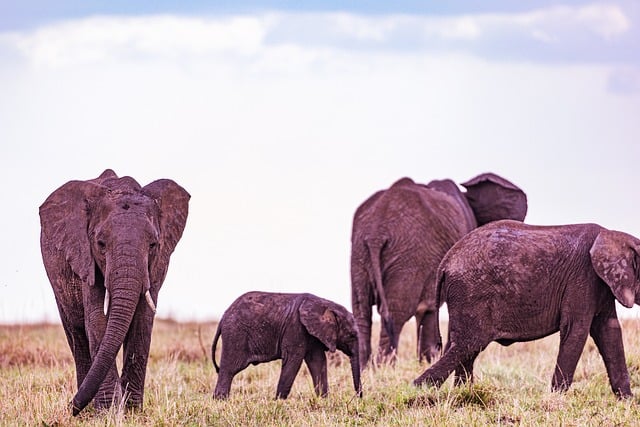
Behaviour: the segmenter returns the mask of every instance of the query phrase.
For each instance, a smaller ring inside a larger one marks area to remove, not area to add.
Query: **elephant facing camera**
[[[159,179],[142,188],[132,177],[119,177],[108,168],[96,179],[84,181],[70,181],[53,192],[40,207],[41,233],[41,248],[44,265],[55,296],[65,334],[74,358],[78,391],[70,404],[73,415],[77,415],[93,400],[96,409],[104,409],[120,403],[125,393],[127,407],[142,408],[145,376],[158,293],[166,275],[170,256],[181,237],[186,223],[190,195],[172,180]],[[116,369],[116,356],[123,346],[122,375]]]

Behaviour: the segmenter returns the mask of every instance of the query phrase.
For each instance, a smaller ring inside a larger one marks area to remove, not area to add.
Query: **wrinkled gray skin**
[[[87,181],[70,181],[54,191],[40,207],[41,229],[41,249],[45,268],[54,292],[64,330],[75,361],[78,391],[72,401],[72,411],[75,416],[93,399],[95,408],[107,408],[120,399],[125,390],[129,394],[127,406],[142,407],[146,371],[155,307],[159,291],[166,274],[170,256],[182,234],[188,213],[189,194],[172,180],[159,179],[142,188],[132,177],[118,178],[112,170],[105,170],[99,178]],[[122,376],[118,375],[115,358],[119,350],[124,345]],[[147,303],[145,295],[148,290],[152,301]],[[111,296],[105,305],[105,294]]]
[[[435,275],[438,264],[449,248],[463,236],[478,226],[494,220],[505,219],[523,220],[527,210],[526,194],[516,186],[495,174],[484,173],[463,184],[467,191],[462,193],[452,180],[433,181],[427,185],[416,184],[409,178],[400,179],[389,188],[373,195],[358,208],[353,219],[351,266],[352,307],[360,335],[360,355],[362,368],[368,363],[371,352],[372,305],[377,305],[382,324],[377,361],[382,362],[394,359],[400,333],[403,326],[412,316],[416,317],[418,341],[418,358],[430,361],[440,355],[441,345],[437,322],[438,306],[436,302]]]
[[[640,240],[621,232],[608,230],[594,224],[555,226],[532,226],[513,221],[499,221],[473,231],[451,248],[438,268],[438,286],[441,302],[446,302],[449,312],[449,336],[443,357],[413,382],[417,385],[425,383],[440,386],[454,370],[457,385],[472,379],[474,359],[492,340],[506,346],[514,342],[535,340],[560,331],[560,346],[552,382],[552,390],[564,391],[571,385],[576,366],[588,336],[592,337],[604,361],[612,390],[619,397],[631,396],[629,376],[626,365],[620,326],[616,314],[615,299],[628,308],[640,302],[640,271],[637,260],[640,256]]]
[[[282,369],[277,388],[276,398],[286,399],[304,359],[310,372],[316,393],[324,398],[328,392],[326,351],[340,350],[350,358],[354,388],[361,398],[362,392],[360,377],[358,335],[353,316],[343,306],[310,294],[290,294],[282,293],[250,292],[241,296],[227,309],[219,323],[212,346],[212,360],[218,376],[213,398],[227,398],[234,376],[249,365],[282,359]],[[215,354],[219,337],[223,339],[220,366],[217,365]]]

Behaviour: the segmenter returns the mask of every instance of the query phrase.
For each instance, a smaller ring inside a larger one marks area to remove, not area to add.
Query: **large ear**
[[[72,271],[84,282],[93,285],[95,280],[95,269],[88,234],[88,225],[91,206],[94,201],[104,195],[106,189],[93,181],[71,181],[63,185],[52,193],[39,208],[41,227],[41,242],[43,254],[45,258],[56,252],[62,255]],[[51,278],[50,268],[61,268],[48,259],[45,259],[45,265]]]
[[[527,201],[526,194],[518,187],[504,178],[492,173],[484,173],[462,184],[467,190],[465,195],[475,215],[478,225],[480,226],[490,222],[502,219],[510,219],[523,221],[526,215],[527,209]]]
[[[327,305],[322,303],[322,300],[311,298],[306,298],[300,306],[299,311],[301,322],[308,332],[319,340],[332,352],[336,350],[337,337],[338,333],[337,329],[338,327],[337,320],[334,314]]]
[[[598,275],[611,289],[616,299],[623,305],[629,308],[634,305],[640,279],[640,273],[638,269],[638,261],[640,245],[640,241],[632,236],[618,231],[602,230],[595,240],[590,250],[590,254],[593,267]]]
[[[171,255],[181,237],[185,227],[188,214],[188,204],[190,197],[189,193],[172,180],[166,179],[160,179],[149,184],[142,189],[143,194],[148,196],[155,200],[159,208],[160,213],[158,218],[160,230],[159,251],[154,263],[152,264],[150,273],[152,285],[160,285],[164,280],[168,267],[170,255]]]

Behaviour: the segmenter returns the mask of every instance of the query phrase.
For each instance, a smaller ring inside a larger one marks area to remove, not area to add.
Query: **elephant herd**
[[[232,303],[222,316],[212,344],[212,360],[218,376],[213,398],[227,398],[234,376],[249,365],[282,359],[282,368],[275,397],[286,399],[303,361],[307,364],[317,395],[328,395],[326,351],[339,350],[349,357],[355,393],[362,395],[361,372],[371,361],[372,306],[376,305],[382,324],[375,363],[394,362],[402,326],[415,315],[417,330],[417,357],[434,363],[413,381],[415,385],[440,385],[454,372],[456,385],[472,379],[475,358],[493,340],[503,345],[538,339],[559,331],[560,345],[551,389],[567,390],[589,334],[603,358],[613,392],[620,397],[632,396],[615,300],[627,307],[640,303],[640,239],[593,224],[536,226],[523,223],[527,210],[527,197],[520,188],[501,177],[487,172],[463,183],[464,192],[451,180],[433,181],[425,185],[403,178],[364,201],[354,213],[351,241],[351,273],[352,313],[334,302],[309,294],[247,292]],[[168,268],[169,259],[186,225],[190,195],[172,180],[160,179],[142,187],[132,177],[119,177],[109,168],[94,180],[68,182],[53,192],[40,207],[42,256],[76,367],[77,392],[70,403],[75,416],[93,400],[95,408],[106,408],[121,400],[125,389],[127,407],[141,408],[156,302]],[[449,311],[448,342],[442,351],[438,312],[445,302]],[[122,371],[118,373],[115,356],[123,348]],[[222,337],[220,365],[216,362],[216,346]]]

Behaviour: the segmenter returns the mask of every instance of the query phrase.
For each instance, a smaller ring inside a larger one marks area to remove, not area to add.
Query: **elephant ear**
[[[329,307],[316,299],[306,298],[300,306],[299,311],[301,322],[310,335],[314,336],[319,340],[332,352],[336,350],[336,346],[338,334],[338,323],[335,315]]]
[[[159,223],[160,233],[158,253],[151,265],[150,272],[152,286],[162,285],[167,272],[170,257],[182,235],[185,227],[188,214],[188,204],[190,197],[189,193],[172,180],[166,179],[160,179],[149,184],[142,189],[142,193],[154,199],[159,209]]]
[[[526,194],[518,187],[504,178],[492,173],[484,173],[462,184],[468,190],[465,194],[466,198],[474,213],[478,224],[480,226],[493,221],[504,219],[510,219],[523,221],[526,215],[527,209],[527,201]]]
[[[54,273],[49,268],[54,268],[55,262],[49,258],[56,253],[63,256],[71,271],[77,275],[85,283],[93,286],[95,279],[95,269],[87,230],[91,207],[94,201],[104,196],[106,189],[97,183],[100,178],[89,181],[71,181],[63,185],[53,192],[39,208],[39,212],[41,224],[41,243],[45,266],[50,277]],[[59,270],[56,274],[64,274]]]
[[[625,233],[608,230],[601,230],[590,249],[590,254],[593,267],[600,278],[610,287],[615,298],[628,309],[634,305],[640,279],[640,273],[638,269],[638,261],[640,245],[639,240]]]

